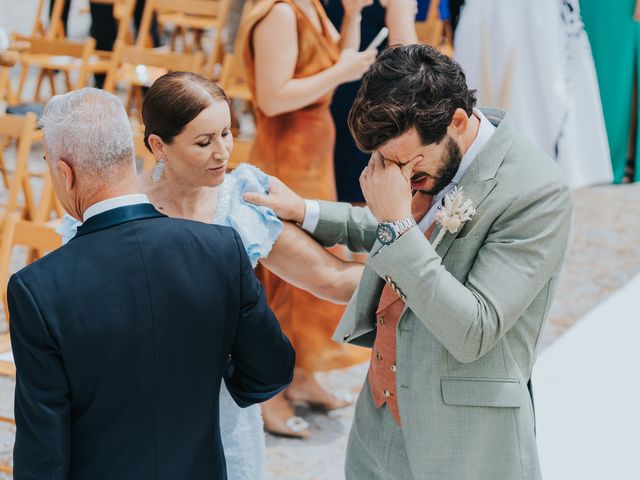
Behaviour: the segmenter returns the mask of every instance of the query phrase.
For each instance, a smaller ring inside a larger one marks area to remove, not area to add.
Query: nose
[[[215,148],[213,152],[213,156],[214,160],[219,161],[226,159],[228,156],[228,152],[225,144],[223,140],[219,138],[216,142]]]

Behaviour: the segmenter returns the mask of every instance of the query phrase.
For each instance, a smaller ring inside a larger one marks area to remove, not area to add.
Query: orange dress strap
[[[296,17],[298,48],[298,56],[295,67],[293,78],[304,78],[318,73],[330,67],[336,63],[340,55],[338,44],[332,35],[332,28],[331,23],[318,0],[311,0],[320,21],[322,32],[318,30],[304,12],[294,0],[260,0],[252,9],[243,23],[240,33],[242,54],[248,86],[255,98],[255,63],[253,43],[253,33],[256,27],[269,13],[276,3],[284,3],[290,6],[294,10]]]

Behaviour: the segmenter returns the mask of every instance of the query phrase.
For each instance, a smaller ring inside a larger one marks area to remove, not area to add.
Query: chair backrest
[[[26,246],[30,251],[37,252],[36,256],[27,257],[27,263],[43,256],[47,253],[61,246],[61,237],[55,230],[53,225],[41,222],[36,222],[20,218],[17,214],[11,214],[6,217],[2,229],[2,233],[0,247],[0,283],[2,287],[3,300],[5,319],[8,326],[9,320],[9,314],[6,300],[7,296],[6,288],[11,271],[12,252],[15,246]]]
[[[120,44],[114,52],[114,60],[108,73],[104,86],[105,90],[110,91],[114,91],[117,78],[118,69],[122,64],[141,65],[147,67],[154,67],[170,71],[188,71],[195,72],[199,71],[203,62],[203,54],[200,52],[190,54],[171,52],[158,52],[157,50]]]
[[[1,218],[18,211],[28,218],[32,218],[35,214],[35,206],[29,180],[29,172],[28,165],[33,136],[36,126],[36,115],[30,112],[25,115],[0,115],[0,136],[17,140],[15,168],[13,174],[9,181],[6,206]],[[23,205],[19,204],[20,193],[23,193]]]
[[[28,42],[30,46],[28,50],[22,54],[20,78],[16,98],[21,100],[29,66],[41,67],[45,66],[52,71],[58,67],[67,70],[72,69],[78,72],[75,85],[69,85],[69,89],[78,89],[85,86],[90,69],[90,62],[95,50],[95,39],[90,37],[82,41],[74,41],[62,38],[26,37],[14,35],[14,38]],[[40,81],[36,88],[36,97],[38,96]]]
[[[91,55],[95,47],[95,39],[90,37],[82,41],[77,41],[60,38],[24,37],[15,37],[28,42],[30,46],[26,53],[35,54],[44,54],[58,56],[65,56],[82,59]]]
[[[161,23],[164,16],[168,14],[178,14],[181,27],[204,29],[210,28],[215,30],[212,43],[205,70],[212,71],[215,63],[222,61],[222,31],[227,19],[230,7],[230,0],[183,0],[179,1],[171,0],[147,0],[136,40],[136,45],[141,47],[149,44],[150,32],[153,16],[156,15]]]

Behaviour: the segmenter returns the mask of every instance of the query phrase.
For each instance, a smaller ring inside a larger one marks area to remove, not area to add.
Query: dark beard
[[[433,187],[428,190],[421,190],[420,192],[427,195],[435,196],[439,193],[452,181],[459,169],[463,156],[460,148],[456,142],[447,134],[445,150],[442,160],[442,166],[438,174],[434,179],[435,183]]]

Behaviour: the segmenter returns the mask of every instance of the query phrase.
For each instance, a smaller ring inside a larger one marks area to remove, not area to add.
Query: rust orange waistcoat
[[[391,286],[387,284],[383,289],[376,314],[376,338],[373,346],[372,355],[368,376],[368,380],[375,407],[380,408],[386,403],[392,415],[398,424],[401,425],[397,399],[396,364],[397,327],[405,304],[395,292]],[[417,193],[412,203],[412,213],[417,221],[423,217],[430,208],[432,197]],[[427,238],[431,236],[435,223],[424,233]]]

